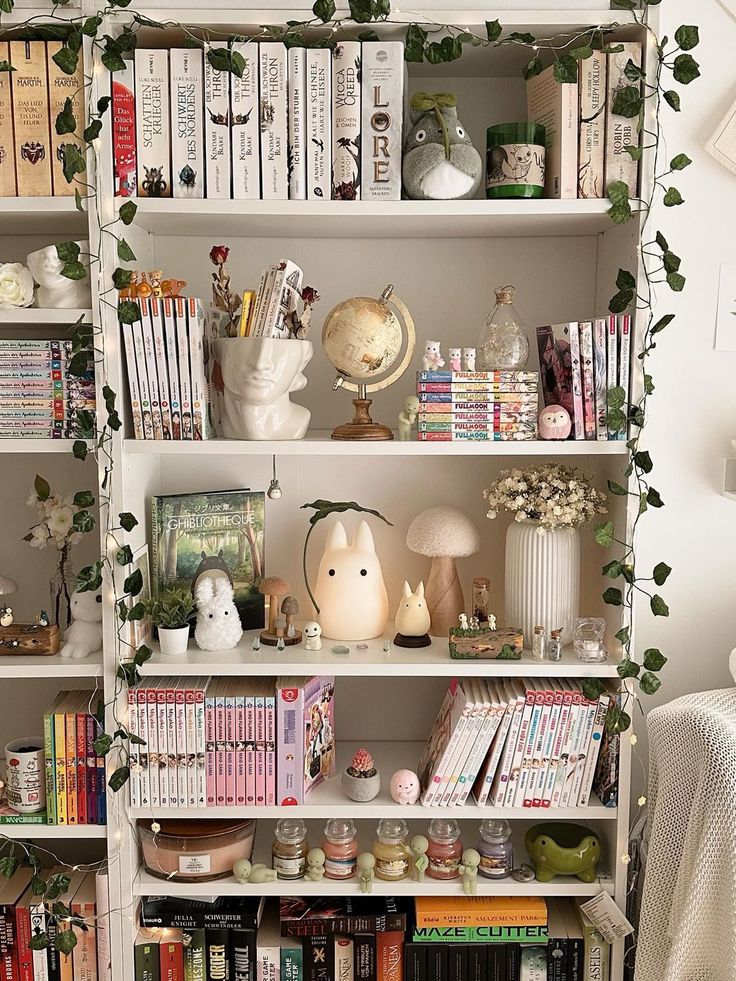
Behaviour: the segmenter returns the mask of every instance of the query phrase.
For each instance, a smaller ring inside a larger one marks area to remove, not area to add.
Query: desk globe
[[[352,421],[339,426],[332,432],[332,438],[339,440],[390,440],[394,438],[392,430],[372,420],[369,411],[372,401],[366,394],[387,388],[401,377],[408,367],[415,349],[416,341],[414,322],[405,304],[393,292],[393,285],[388,285],[379,298],[357,297],[343,301],[332,309],[325,320],[322,333],[322,343],[326,355],[339,374],[332,385],[333,391],[343,387],[358,394],[354,400],[355,414]],[[404,353],[397,365],[403,345]]]

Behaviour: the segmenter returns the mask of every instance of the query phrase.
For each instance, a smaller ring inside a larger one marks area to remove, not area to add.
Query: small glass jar
[[[589,663],[603,662],[607,660],[607,651],[604,645],[606,623],[605,619],[588,617],[589,618],[578,618],[575,625],[573,638],[574,648],[579,660]]]
[[[282,819],[277,822],[275,829],[272,850],[273,867],[277,874],[278,879],[290,880],[302,878],[307,869],[307,855],[309,851],[309,846],[307,840],[307,831],[305,823],[299,819]]]
[[[546,640],[543,626],[537,624],[534,628],[532,643],[532,653],[535,660],[542,661],[545,659]]]
[[[481,822],[479,832],[480,836],[477,845],[477,849],[481,857],[479,872],[483,876],[494,879],[504,878],[511,874],[513,867],[513,849],[511,839],[511,828],[509,822],[505,820],[486,819]]]
[[[463,847],[460,837],[460,827],[454,819],[439,818],[432,820],[429,824],[427,836],[430,844],[426,854],[429,862],[426,874],[432,878],[446,880],[457,878],[460,874],[460,866]]]
[[[388,881],[397,881],[405,878],[409,868],[408,828],[406,822],[402,819],[383,819],[378,823],[376,840],[373,845],[373,854],[376,860],[375,873],[378,878]]]
[[[487,128],[486,165],[486,199],[521,198],[541,198],[544,193],[546,152],[546,131],[544,125],[528,122],[496,124]]]
[[[547,657],[550,662],[560,662],[562,655],[562,629],[551,630],[549,639],[547,642]]]
[[[485,325],[480,334],[478,344],[478,353],[481,370],[517,370],[525,367],[529,358],[530,348],[526,326],[513,305],[516,289],[512,286],[505,286],[495,290],[496,304],[487,318]]]
[[[324,831],[324,839],[321,846],[325,854],[325,875],[331,879],[344,879],[351,878],[357,871],[358,842],[356,836],[356,830],[354,822],[349,819],[336,818],[327,821]]]

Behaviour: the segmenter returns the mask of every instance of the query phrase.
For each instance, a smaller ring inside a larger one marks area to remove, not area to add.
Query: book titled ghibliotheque
[[[157,596],[164,589],[186,587],[193,591],[202,575],[228,578],[234,587],[235,601],[244,629],[255,629],[264,627],[264,597],[257,589],[264,572],[265,495],[262,491],[236,490],[152,497],[152,592]]]

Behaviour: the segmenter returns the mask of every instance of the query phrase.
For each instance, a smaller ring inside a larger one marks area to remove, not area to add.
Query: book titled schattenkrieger
[[[138,176],[138,194],[147,197],[172,197],[171,183],[169,105],[169,76],[168,51],[164,49],[137,49],[135,53],[135,67],[136,133]]]

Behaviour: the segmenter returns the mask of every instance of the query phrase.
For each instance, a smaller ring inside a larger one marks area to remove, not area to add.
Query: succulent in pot
[[[358,802],[368,802],[374,799],[380,791],[381,785],[380,773],[376,767],[372,755],[366,749],[362,748],[355,753],[351,763],[342,774],[342,787],[349,799]]]
[[[187,588],[165,590],[158,596],[150,599],[145,603],[147,613],[158,632],[161,653],[168,656],[182,654],[187,650],[190,628],[190,622],[193,618],[196,610],[194,598]]]

